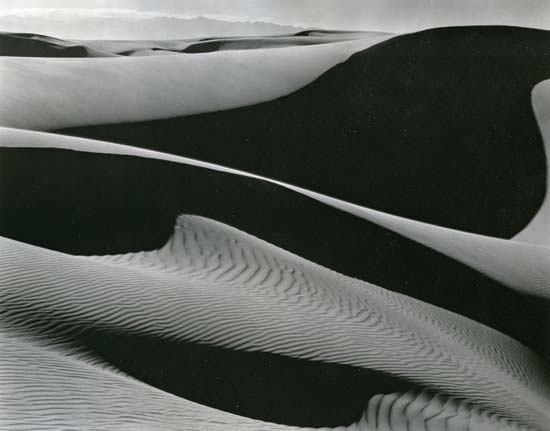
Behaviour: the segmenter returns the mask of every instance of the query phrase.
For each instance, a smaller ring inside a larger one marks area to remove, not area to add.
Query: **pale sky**
[[[98,9],[116,9],[136,12],[140,14],[161,13],[172,15],[193,16],[200,15],[243,20],[259,20],[299,26],[396,32],[406,32],[441,26],[498,24],[550,29],[550,0],[120,0],[115,2],[111,0],[1,0],[0,9],[0,17],[7,14],[30,13],[20,9],[53,8],[79,9],[79,13],[92,13]],[[34,15],[41,10],[34,10]]]

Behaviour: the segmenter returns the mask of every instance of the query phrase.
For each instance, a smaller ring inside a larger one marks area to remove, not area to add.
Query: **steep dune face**
[[[179,218],[173,238],[159,251],[90,258],[69,256],[5,239],[2,240],[2,312],[4,324],[60,342],[72,332],[77,333],[95,328],[109,332],[145,334],[173,343],[184,340],[241,350],[271,352],[298,358],[351,365],[360,368],[380,370],[445,394],[458,396],[474,403],[485,412],[482,417],[506,430],[507,422],[498,422],[501,416],[514,423],[543,428],[548,420],[546,407],[550,397],[547,385],[550,375],[538,358],[519,343],[491,329],[457,315],[421,302],[330,271],[227,226],[206,219],[186,216]]]
[[[210,161],[279,179],[378,210],[442,226],[503,238],[511,238],[527,225],[540,207],[546,189],[546,167],[543,145],[531,105],[530,92],[535,84],[549,77],[550,63],[547,54],[550,32],[506,27],[466,27],[437,29],[395,37],[360,52],[296,93],[262,105],[171,120],[80,128],[62,131],[70,134],[140,146]]]
[[[511,335],[544,355],[548,354],[546,341],[541,340],[540,328],[548,325],[548,303],[539,299],[546,296],[547,252],[541,247],[464,233],[393,216],[286,184],[219,166],[167,154],[109,143],[42,133],[2,129],[0,142],[5,147],[1,154],[4,165],[0,190],[6,205],[0,225],[2,235],[50,248],[77,254],[107,254],[158,247],[169,233],[167,229],[173,217],[182,212],[201,214],[230,223],[332,268],[460,313]],[[413,241],[430,246],[451,256],[447,257]],[[531,310],[527,316],[517,314],[518,307]]]
[[[379,36],[340,43],[291,48],[222,52],[198,56],[160,56],[153,58],[73,59],[20,58],[12,57],[0,58],[0,73],[2,77],[2,94],[4,102],[0,106],[0,125],[35,130],[49,130],[67,127],[112,122],[149,120],[221,110],[256,104],[289,94],[305,86],[334,65],[345,60],[354,53],[390,37]]]

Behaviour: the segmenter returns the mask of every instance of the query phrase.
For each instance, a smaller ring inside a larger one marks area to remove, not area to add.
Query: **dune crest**
[[[515,240],[508,240],[470,233],[420,222],[370,209],[283,182],[242,171],[210,163],[145,149],[81,138],[55,135],[39,132],[23,131],[0,127],[1,146],[28,148],[58,148],[79,151],[144,157],[201,167],[257,179],[269,182],[299,193],[323,203],[389,229],[449,256],[465,264],[521,293],[540,297],[546,300],[550,299],[550,254],[546,246]]]
[[[536,427],[548,420],[545,406],[550,398],[544,383],[549,379],[548,372],[535,354],[509,337],[468,319],[414,299],[335,273],[225,225],[198,217],[184,216],[179,219],[173,238],[159,251],[103,257],[77,257],[55,252],[2,238],[2,306],[5,324],[24,322],[26,332],[45,335],[58,328],[56,339],[63,338],[66,331],[78,331],[83,326],[143,333],[166,340],[185,340],[247,351],[271,352],[297,358],[330,362],[383,371],[439,392],[462,397],[497,415]],[[26,267],[25,278],[17,276]]]

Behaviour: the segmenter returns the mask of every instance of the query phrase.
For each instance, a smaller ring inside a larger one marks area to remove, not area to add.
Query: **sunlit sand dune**
[[[507,240],[469,233],[416,221],[392,215],[357,205],[348,202],[276,180],[259,176],[242,171],[205,162],[163,153],[121,145],[79,138],[67,137],[35,132],[29,132],[3,128],[0,132],[4,137],[1,145],[15,147],[61,148],[89,152],[130,155],[157,159],[198,166],[263,180],[279,185],[312,198],[318,201],[380,225],[435,249],[456,259],[495,279],[507,286],[521,293],[540,297],[546,300],[550,299],[550,255],[546,246],[513,240]]]
[[[49,130],[75,126],[165,118],[227,109],[256,104],[284,96],[305,86],[336,64],[346,60],[352,54],[384,40],[392,36],[376,36],[346,42],[276,49],[218,52],[197,56],[157,56],[153,58],[63,59],[0,57],[1,90],[4,102],[0,105],[0,125],[36,130]]]
[[[408,34],[311,29],[284,35],[155,40],[66,40],[34,33],[0,33],[0,430],[155,430],[496,431],[547,431],[550,423],[550,201],[550,64],[548,31],[506,26],[441,27]]]
[[[436,391],[465,398],[489,413],[481,415],[495,421],[501,416],[532,426],[541,426],[548,420],[545,406],[548,401],[548,372],[536,356],[512,339],[463,317],[398,294],[332,272],[229,227],[206,219],[186,216],[179,219],[174,235],[165,247],[157,251],[124,255],[88,258],[71,256],[27,245],[6,239],[2,239],[2,298],[3,322],[23,330],[25,334],[51,338],[58,344],[70,335],[94,328],[117,332],[149,334],[170,343],[185,340],[247,351],[264,351],[304,359],[332,362],[380,370]]]
[[[71,57],[75,58],[84,57],[112,57],[116,56],[114,53],[98,50],[77,42],[70,41],[37,34],[19,33],[10,33],[0,32],[0,56],[37,57],[51,57],[58,58]]]
[[[45,347],[39,344],[11,337],[0,336],[2,351],[0,365],[3,400],[0,406],[2,417],[1,425],[11,430],[28,431],[39,428],[43,430],[57,430],[61,428],[132,431],[136,429],[147,430],[202,430],[227,431],[237,429],[242,430],[279,431],[303,429],[248,419],[203,406],[164,392],[121,374],[94,366],[68,356],[66,351]],[[370,431],[385,430],[398,431],[407,426],[411,429],[424,429],[428,426],[434,430],[449,431],[467,429],[474,431],[494,431],[527,429],[454,400],[442,397],[434,398],[426,394],[397,394],[377,395],[369,401],[362,417],[355,424],[332,429],[340,431]],[[330,428],[315,428],[320,431]]]
[[[61,133],[141,147],[211,162],[273,178],[381,211],[440,226],[506,239],[513,237],[531,221],[543,201],[546,187],[546,164],[543,144],[530,99],[530,92],[536,84],[549,77],[550,61],[546,54],[550,41],[550,31],[489,26],[442,28],[395,36],[360,51],[293,93],[258,105],[162,120],[107,124],[57,130]],[[328,45],[342,47],[354,41]],[[228,55],[253,51],[231,51]],[[321,48],[327,45],[304,48]]]

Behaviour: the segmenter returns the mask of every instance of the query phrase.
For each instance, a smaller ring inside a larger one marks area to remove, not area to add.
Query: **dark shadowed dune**
[[[238,109],[166,120],[65,129],[63,133],[135,145],[206,160],[272,177],[383,211],[435,224],[498,237],[512,237],[528,223],[540,206],[545,193],[546,168],[543,146],[530,103],[530,91],[536,83],[550,76],[550,32],[512,27],[455,27],[430,30],[396,37],[356,54],[348,61],[335,67],[311,84],[292,94],[274,101]]]
[[[212,218],[244,230],[269,242],[335,270],[440,306],[472,318],[510,335],[544,355],[548,345],[541,337],[549,323],[546,305],[539,300],[511,292],[502,285],[447,257],[394,233],[285,189],[265,182],[195,167],[124,156],[104,155],[49,149],[2,149],[0,155],[0,198],[4,205],[0,222],[0,235],[28,243],[73,254],[111,254],[159,248],[170,234],[175,217],[183,213],[196,214]],[[518,308],[531,311],[527,316],[517,312]]]
[[[115,54],[98,51],[77,43],[51,37],[29,33],[6,33],[0,32],[0,56],[35,57],[83,58],[88,57],[111,57]]]

